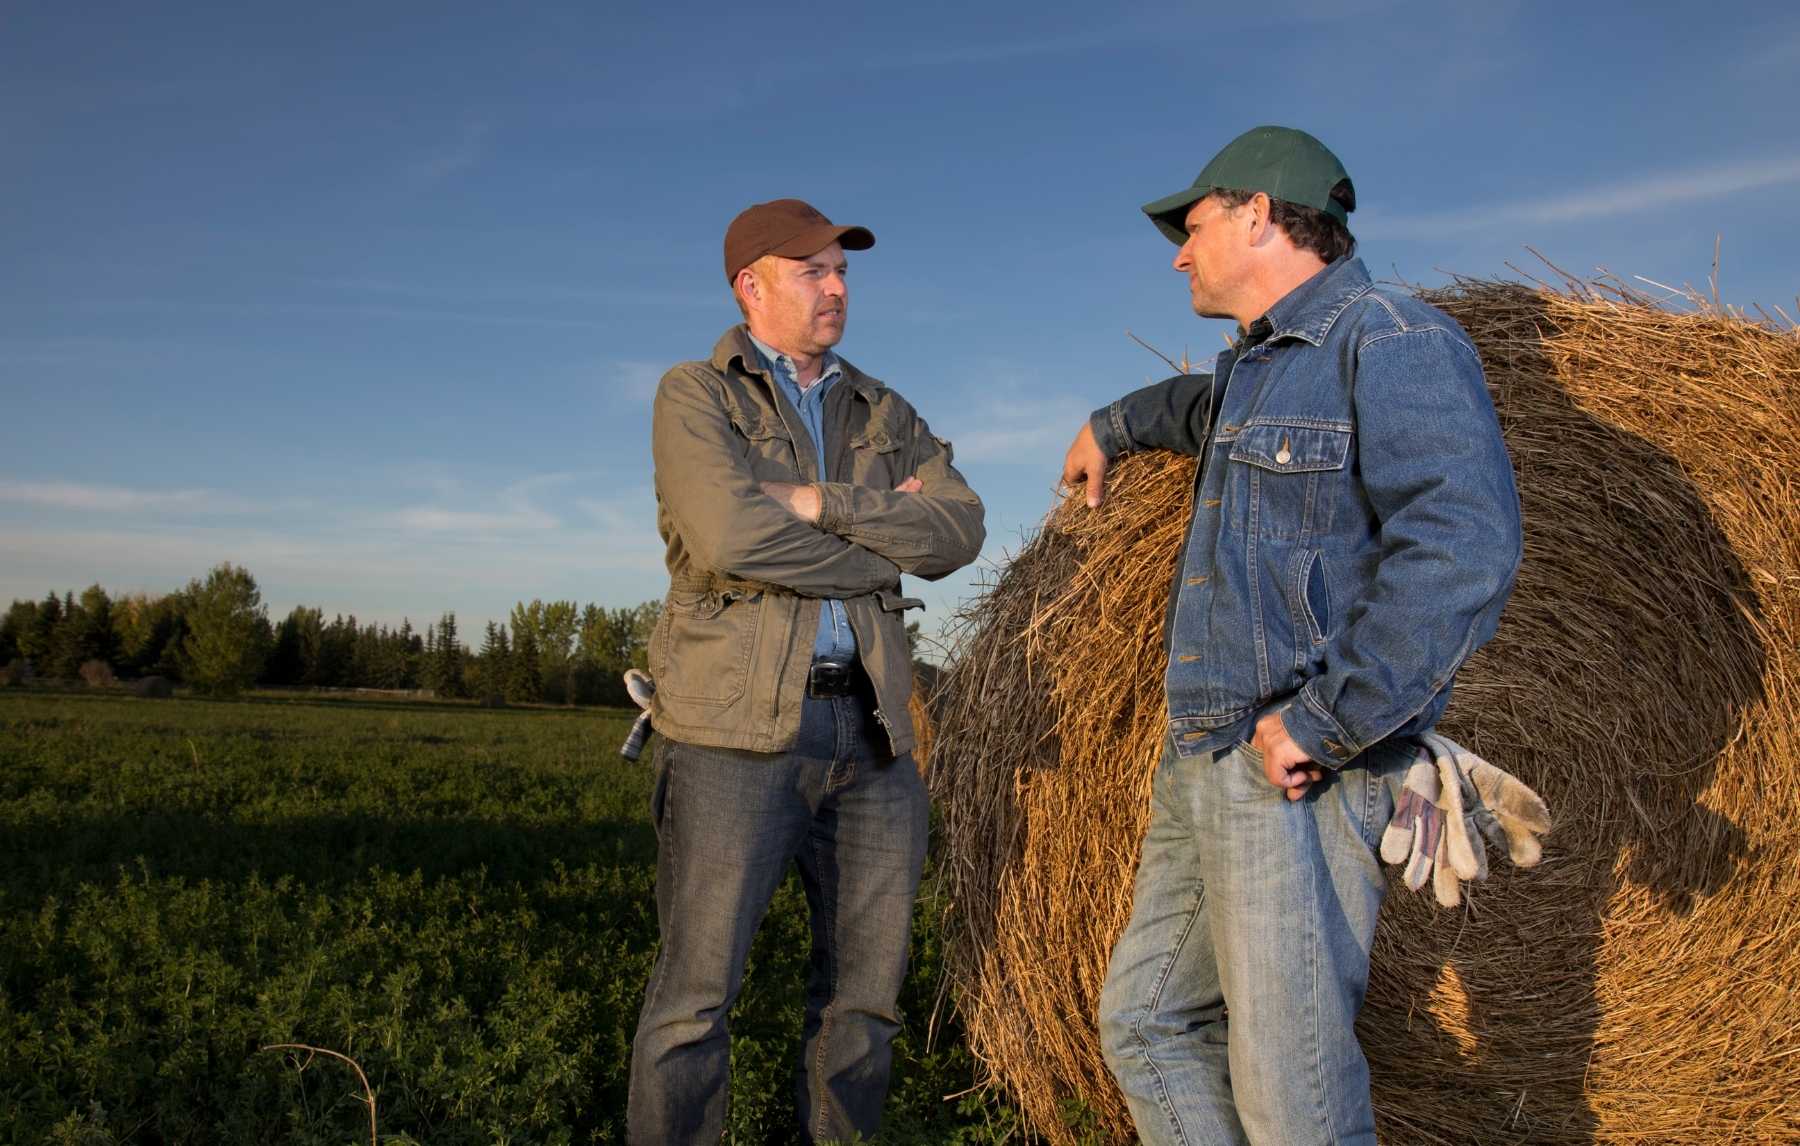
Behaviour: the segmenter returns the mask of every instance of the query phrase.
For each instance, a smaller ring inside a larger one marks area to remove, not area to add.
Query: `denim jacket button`
[[[1291,452],[1285,447],[1276,452],[1275,461],[1280,464],[1285,464],[1291,460]]]

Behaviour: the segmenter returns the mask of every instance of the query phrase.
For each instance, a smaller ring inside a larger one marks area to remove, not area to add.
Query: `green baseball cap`
[[[1329,195],[1335,184],[1349,178],[1340,160],[1316,138],[1298,129],[1266,125],[1251,129],[1230,142],[1209,161],[1189,188],[1145,205],[1142,209],[1165,235],[1178,245],[1186,242],[1185,221],[1187,209],[1215,189],[1263,192],[1274,198],[1324,211],[1348,226],[1347,209]]]

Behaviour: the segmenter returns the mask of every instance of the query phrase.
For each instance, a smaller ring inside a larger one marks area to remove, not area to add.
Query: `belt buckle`
[[[848,695],[851,691],[854,666],[852,662],[825,660],[815,660],[810,666],[808,680],[808,695],[815,698],[830,698]]]

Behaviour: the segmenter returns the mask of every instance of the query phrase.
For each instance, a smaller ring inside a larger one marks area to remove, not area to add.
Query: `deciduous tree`
[[[255,682],[267,657],[271,636],[260,592],[252,575],[246,569],[226,563],[212,569],[204,582],[193,580],[186,590],[188,635],[182,646],[188,682],[200,691],[218,695],[234,695]]]

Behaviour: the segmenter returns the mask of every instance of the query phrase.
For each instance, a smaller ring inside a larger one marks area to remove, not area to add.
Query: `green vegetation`
[[[384,1143],[577,1143],[621,1141],[629,1041],[655,941],[648,770],[616,757],[630,715],[615,711],[483,710],[468,705],[277,698],[144,700],[101,694],[0,692],[0,1143],[348,1144],[368,1140],[368,1117],[353,1070],[338,1061],[257,1050],[268,1043],[305,1043],[353,1056],[375,1090]],[[764,923],[735,1019],[733,1142],[788,1142],[797,1138],[787,1106],[809,940],[800,888],[790,880]],[[926,1042],[940,964],[930,899],[921,906],[885,1143],[994,1143],[1017,1131],[1010,1112],[973,1098],[942,1099],[971,1087],[974,1070],[953,1026]]]
[[[138,593],[114,599],[96,583],[79,594],[49,592],[42,601],[14,600],[0,618],[0,686],[39,680],[99,684],[154,675],[185,683],[203,693],[229,697],[253,685],[430,692],[441,698],[473,697],[496,702],[629,706],[621,677],[627,669],[646,667],[646,647],[661,606],[656,602],[612,609],[569,601],[517,603],[510,615],[510,626],[490,624],[482,651],[473,655],[459,636],[454,612],[446,612],[420,635],[407,619],[394,629],[339,615],[327,623],[320,609],[300,606],[272,625],[251,572],[225,563],[173,593],[157,596]]]

